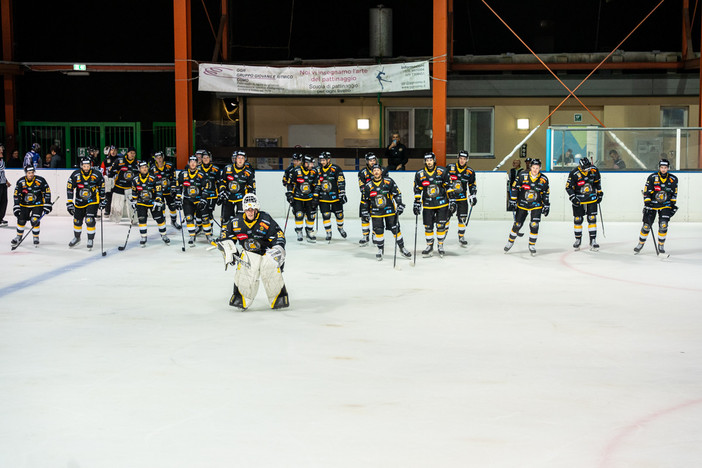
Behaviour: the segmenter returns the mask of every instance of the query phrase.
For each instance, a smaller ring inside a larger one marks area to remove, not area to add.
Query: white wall
[[[643,203],[641,193],[648,173],[626,172],[602,172],[602,186],[604,197],[601,208],[605,221],[641,221]],[[506,189],[506,172],[477,172],[478,203],[473,210],[471,219],[497,220],[513,218],[511,214],[505,211]],[[679,179],[678,212],[675,218],[677,222],[684,221],[702,222],[702,172],[675,173]],[[282,171],[256,171],[257,192],[263,209],[278,218],[286,216],[288,205],[285,200],[282,182]],[[571,204],[566,196],[565,187],[567,173],[554,173],[547,173],[551,186],[551,213],[548,220],[572,220]],[[60,196],[51,215],[68,215],[65,207],[66,195],[66,182],[72,171],[68,169],[39,169],[36,174],[45,178],[51,187],[53,199]],[[352,171],[346,171],[348,200],[344,215],[349,218],[358,217],[358,205],[360,196],[356,173]],[[403,195],[403,200],[407,207],[405,216],[412,216],[411,206],[413,199],[413,172],[392,172],[391,175],[398,185]],[[13,184],[8,194],[11,198],[15,183],[23,174],[22,170],[7,169],[6,174],[9,181]],[[8,214],[11,215],[13,201],[9,201]]]

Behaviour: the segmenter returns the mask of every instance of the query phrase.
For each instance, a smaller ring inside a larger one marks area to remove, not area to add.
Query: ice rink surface
[[[207,251],[204,241],[182,253],[180,233],[169,227],[171,246],[162,245],[152,224],[146,249],[138,247],[138,230],[134,227],[127,250],[119,252],[128,227],[105,222],[106,257],[101,257],[99,229],[94,250],[66,247],[73,231],[68,216],[44,219],[39,249],[26,242],[11,253],[12,227],[0,229],[0,467],[132,468],[229,467],[547,467],[552,468],[693,467],[702,459],[702,224],[671,222],[667,245],[670,259],[657,258],[650,239],[639,256],[633,255],[640,223],[607,223],[599,252],[572,251],[572,223],[543,221],[535,258],[528,255],[525,235],[508,254],[502,252],[512,223],[505,221],[470,221],[467,248],[458,247],[454,217],[443,258],[418,258],[415,266],[403,258],[393,270],[393,242],[388,234],[385,260],[375,261],[375,247],[358,248],[359,220],[347,220],[348,238],[313,244],[295,242],[290,222],[285,274],[292,307],[281,311],[269,310],[262,287],[250,311],[242,312],[228,306],[234,271],[224,269],[219,251]],[[405,214],[401,224],[408,248],[413,251],[415,218]],[[421,225],[417,250],[424,247]]]

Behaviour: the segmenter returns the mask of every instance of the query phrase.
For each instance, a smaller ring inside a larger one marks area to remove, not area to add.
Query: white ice
[[[234,272],[225,270],[219,251],[208,251],[204,241],[182,253],[180,233],[169,227],[170,247],[162,244],[152,223],[147,248],[139,248],[137,228],[132,229],[127,250],[119,252],[128,227],[105,222],[105,257],[100,256],[100,230],[92,253],[82,244],[70,250],[71,222],[67,216],[52,216],[43,221],[39,248],[27,241],[11,253],[12,224],[0,233],[0,467],[134,468],[229,467],[550,467],[556,468],[693,467],[702,461],[702,285],[702,224],[671,221],[667,245],[670,259],[657,258],[650,239],[639,256],[633,255],[640,223],[608,222],[599,252],[572,251],[572,223],[546,219],[542,224],[535,258],[527,254],[527,237],[519,238],[511,253],[502,253],[511,222],[471,220],[467,248],[459,248],[453,218],[444,258],[399,259],[393,270],[393,242],[388,232],[384,261],[375,261],[375,247],[359,248],[360,226],[357,218],[346,221],[349,238],[311,244],[296,242],[290,222],[285,274],[291,305],[288,310],[270,311],[262,288],[250,311],[240,312],[228,305]],[[402,228],[409,250],[414,251],[415,217],[404,214]],[[420,225],[418,251],[424,246]]]

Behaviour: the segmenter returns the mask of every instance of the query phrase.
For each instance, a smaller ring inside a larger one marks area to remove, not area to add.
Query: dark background
[[[20,62],[173,63],[173,6],[170,0],[79,1],[61,2],[13,0],[15,60]],[[253,63],[290,60],[368,58],[369,9],[378,6],[378,1],[321,1],[303,0],[259,1],[230,1],[230,61]],[[56,72],[27,72],[17,80],[18,119],[26,121],[174,121],[174,78],[172,73],[92,73],[86,77],[69,76]],[[583,0],[576,2],[548,0],[526,1],[490,0],[488,4],[538,53],[611,51],[653,8],[660,0]],[[454,1],[454,55],[476,55],[529,52],[480,0]],[[382,3],[393,10],[393,57],[432,57],[432,0],[389,0]],[[667,0],[621,48],[626,51],[681,51],[682,0]],[[211,62],[215,40],[201,0],[192,0],[192,53],[194,61]],[[213,97],[207,93],[199,93],[194,81],[194,111],[196,119],[208,119]],[[220,0],[204,0],[216,32],[220,16]],[[693,38],[699,38],[698,21],[694,21]],[[693,39],[696,50],[700,41]]]

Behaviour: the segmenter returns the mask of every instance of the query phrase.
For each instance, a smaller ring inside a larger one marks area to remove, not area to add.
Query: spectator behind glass
[[[619,153],[615,150],[613,149],[609,151],[609,157],[612,159],[613,169],[617,170],[621,170],[626,168],[626,165],[624,161],[620,158]]]
[[[9,168],[22,168],[22,160],[19,156],[19,150],[16,149],[12,151],[12,152],[9,159],[6,163],[6,167]]]
[[[62,162],[62,158],[58,153],[58,148],[55,144],[50,147],[50,152],[47,156],[51,155],[50,162],[50,167],[55,169],[58,168],[62,167],[61,162]]]
[[[7,226],[8,222],[4,219],[8,202],[8,188],[12,185],[7,179],[5,172],[5,167],[4,154],[5,148],[0,142],[0,226]]]
[[[51,153],[47,153],[42,163],[42,167],[45,168],[51,168],[51,164],[53,155]]]
[[[408,161],[407,147],[401,142],[399,132],[392,132],[392,141],[386,150],[385,155],[388,166],[388,170],[405,170],[405,166]]]

